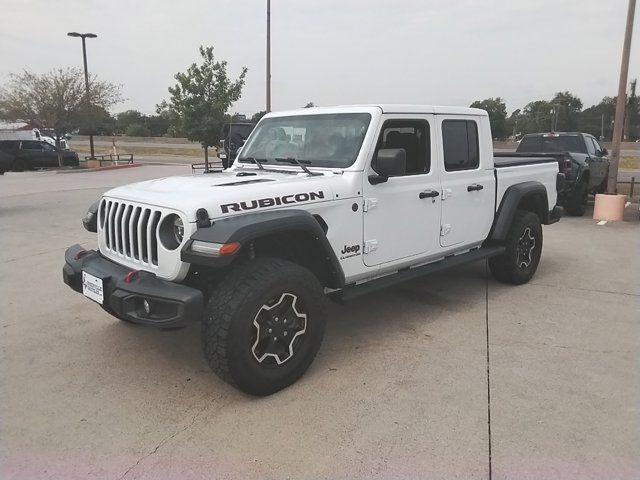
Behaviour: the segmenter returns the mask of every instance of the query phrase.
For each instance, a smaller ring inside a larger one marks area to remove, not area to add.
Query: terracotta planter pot
[[[593,219],[599,220],[618,221],[623,220],[624,210],[627,198],[626,195],[617,194],[597,194],[595,198],[595,202],[593,214]]]

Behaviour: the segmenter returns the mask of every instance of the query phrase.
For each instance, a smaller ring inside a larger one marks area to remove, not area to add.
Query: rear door
[[[383,148],[404,148],[406,153],[406,175],[390,177],[383,183],[371,184],[365,175],[363,188],[364,200],[364,251],[363,260],[366,266],[401,263],[406,260],[440,254],[438,239],[440,219],[440,190],[439,173],[432,156],[432,146],[435,142],[434,116],[427,114],[388,114],[383,117],[373,158],[376,158],[377,151]],[[375,165],[370,165],[369,174],[375,174]]]
[[[493,221],[495,196],[495,180],[493,168],[493,158],[486,158],[492,153],[491,134],[482,130],[489,127],[486,117],[455,115],[437,115],[441,151],[441,157],[444,163],[444,169],[441,175],[442,190],[441,203],[442,207],[439,245],[444,248],[459,247],[478,243],[484,240]]]
[[[40,168],[45,166],[46,162],[46,157],[42,148],[40,141],[36,140],[26,140],[21,142],[21,156],[29,167],[36,168]]]

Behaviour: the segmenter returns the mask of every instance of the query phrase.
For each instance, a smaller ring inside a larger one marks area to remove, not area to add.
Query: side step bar
[[[496,256],[501,254],[505,251],[505,247],[501,246],[491,246],[475,249],[463,254],[449,256],[439,261],[413,268],[405,269],[393,274],[378,278],[364,283],[347,285],[340,291],[334,293],[336,300],[348,301],[358,297],[364,295],[384,289],[406,281],[451,268]]]

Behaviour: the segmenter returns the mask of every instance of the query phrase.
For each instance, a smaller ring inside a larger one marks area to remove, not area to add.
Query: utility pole
[[[271,33],[270,28],[270,0],[267,0],[267,20],[266,43],[266,109],[267,113],[271,111],[271,52],[270,37]]]
[[[605,113],[601,114],[601,130],[600,141],[603,141],[604,137],[604,114]]]
[[[87,64],[86,45],[86,38],[96,38],[98,35],[91,33],[85,33],[69,32],[67,35],[71,37],[80,37],[82,41],[83,60],[84,66],[85,85],[86,97],[86,105],[88,111],[90,104],[88,68]],[[93,131],[93,122],[91,122],[89,139],[90,141],[90,158],[93,159],[95,158],[94,152]],[[92,115],[88,112],[90,116]]]
[[[617,193],[617,181],[620,151],[624,122],[626,99],[626,86],[628,75],[629,60],[631,43],[636,0],[629,0],[626,25],[622,56],[618,93],[616,107],[610,164],[607,186],[607,193],[612,194]]]

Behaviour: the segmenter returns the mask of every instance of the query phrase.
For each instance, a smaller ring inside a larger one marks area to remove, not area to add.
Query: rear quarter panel
[[[528,181],[538,181],[546,187],[549,209],[553,208],[557,202],[556,179],[559,170],[558,164],[554,162],[547,163],[517,166],[503,167],[496,169],[497,180],[496,203],[496,210],[497,210],[507,189],[512,185]]]

